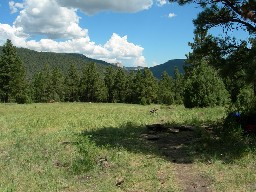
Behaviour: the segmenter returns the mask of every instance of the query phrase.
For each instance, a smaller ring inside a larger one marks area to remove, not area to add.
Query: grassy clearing
[[[145,129],[145,124],[162,123],[176,125],[183,124],[196,125],[211,124],[223,118],[225,112],[224,108],[201,109],[186,109],[181,106],[166,107],[153,105],[149,106],[118,104],[63,103],[55,103],[51,104],[32,104],[28,105],[0,104],[0,191],[181,191],[175,176],[175,168],[176,164],[164,157],[158,147],[152,142],[141,139],[140,135]],[[198,151],[193,157],[193,166],[199,173],[212,179],[211,190],[221,191],[247,189],[252,190],[256,187],[254,182],[256,178],[255,173],[254,153],[246,149],[238,156],[233,156],[234,161],[230,162],[226,161],[216,148],[210,153],[206,145],[216,146],[212,139],[199,141],[205,147],[192,146],[191,152]],[[154,107],[160,108],[158,115],[151,115],[148,111]]]

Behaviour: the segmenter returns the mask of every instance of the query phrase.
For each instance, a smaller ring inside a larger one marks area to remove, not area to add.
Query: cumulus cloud
[[[23,33],[22,30],[23,29],[13,27],[7,24],[1,24],[0,22],[0,45],[4,44],[6,40],[6,39],[10,39],[14,42],[12,43],[17,45],[24,46],[25,46],[25,39],[28,38],[28,35]]]
[[[172,18],[176,16],[178,16],[174,13],[169,13],[168,18]]]
[[[132,13],[147,9],[148,9],[152,6],[153,2],[153,0],[124,0],[120,1],[116,0],[83,0],[85,1],[77,0],[57,0],[60,5],[65,7],[69,7],[79,9],[83,12],[90,15],[93,14],[103,11],[108,11],[121,12]]]
[[[10,1],[9,5],[12,12],[14,13],[20,11],[12,26],[7,24],[0,24],[0,45],[4,44],[7,39],[11,39],[14,45],[18,47],[23,47],[38,51],[48,51],[70,53],[80,53],[92,58],[98,59],[113,63],[119,62],[126,66],[146,66],[142,47],[129,42],[127,36],[122,37],[115,33],[110,38],[104,45],[98,45],[90,39],[87,29],[84,29],[79,26],[79,18],[76,11],[79,9],[84,12],[90,14],[106,10],[122,12],[135,12],[149,8],[152,4],[153,0],[128,0],[124,1],[108,0],[88,0],[84,1],[78,0],[24,0],[22,4]],[[38,40],[34,40],[38,35],[42,38]]]
[[[134,44],[127,41],[127,36],[121,37],[118,35],[114,33],[110,39],[104,46],[104,48],[110,52],[113,57],[117,59],[117,62],[125,63],[128,61],[126,60],[132,61],[133,64],[137,66],[145,66],[145,59],[142,53],[144,49],[140,46]]]
[[[10,6],[11,13],[15,13],[19,11],[17,10],[24,8],[24,7],[22,3],[15,3],[14,1],[10,1],[9,4],[9,8]]]
[[[85,36],[87,34],[87,30],[85,30],[79,27],[79,18],[76,13],[77,10],[64,7],[60,7],[55,0],[26,0],[24,3],[24,9],[20,11],[19,15],[16,19],[14,23],[15,27],[23,29],[24,33],[35,35],[43,35],[51,39],[58,38],[77,38]]]
[[[166,4],[167,4],[167,0],[157,0],[157,4],[158,6],[162,6]]]
[[[1,45],[5,43],[6,39],[12,40],[13,44],[18,47],[23,47],[38,51],[47,51],[63,53],[78,53],[83,54],[89,57],[106,61],[111,63],[115,63],[119,62],[126,66],[146,66],[145,61],[143,54],[143,49],[142,47],[129,42],[128,41],[127,36],[122,37],[117,34],[113,33],[110,39],[103,45],[98,45],[94,42],[90,40],[89,36],[78,38],[62,41],[57,41],[50,39],[42,39],[38,41],[34,40],[30,40],[28,35],[24,34],[21,29],[5,24],[0,24],[0,43]]]

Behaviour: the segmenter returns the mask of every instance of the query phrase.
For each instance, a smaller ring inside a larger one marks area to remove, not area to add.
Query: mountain
[[[83,66],[87,64],[89,62],[95,62],[97,65],[99,69],[100,73],[103,73],[106,67],[109,66],[116,66],[111,64],[104,61],[89,58],[81,54],[75,53],[65,53],[43,52],[39,52],[24,48],[16,48],[17,52],[17,53],[23,62],[25,66],[27,71],[27,75],[30,77],[36,72],[42,70],[45,65],[49,65],[52,69],[55,67],[59,67],[63,72],[67,72],[71,64],[73,64],[77,65],[78,70],[81,70]],[[2,52],[2,47],[0,47],[0,55]]]
[[[39,52],[32,50],[24,48],[16,48],[17,52],[24,64],[26,68],[28,77],[32,77],[34,73],[43,69],[45,65],[49,65],[50,68],[58,67],[65,73],[67,72],[71,64],[75,64],[80,71],[88,62],[95,62],[98,67],[99,73],[103,74],[105,70],[108,66],[120,67],[128,71],[132,71],[143,70],[143,67],[125,67],[118,63],[113,64],[100,60],[89,58],[81,54],[75,53],[65,53],[43,52]],[[161,74],[165,71],[171,76],[173,76],[175,65],[181,73],[184,73],[183,65],[185,65],[185,59],[176,59],[174,60],[170,60],[166,63],[149,68],[153,73],[155,77],[159,79],[161,78]],[[2,48],[0,45],[0,54],[2,54]]]
[[[174,75],[174,70],[176,66],[178,68],[180,73],[184,73],[184,69],[183,66],[188,65],[185,63],[185,59],[173,59],[175,60],[170,60],[163,64],[162,64],[152,67],[149,68],[152,72],[156,78],[160,79],[163,72],[166,71],[169,75],[173,77]]]

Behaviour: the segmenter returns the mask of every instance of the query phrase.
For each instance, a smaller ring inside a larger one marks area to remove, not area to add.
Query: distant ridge
[[[136,67],[125,67],[121,65],[123,64],[117,63],[113,63],[115,64],[110,63],[100,60],[89,58],[84,55],[77,53],[66,53],[44,52],[40,52],[32,50],[25,48],[16,48],[17,52],[24,64],[26,68],[28,77],[32,77],[34,73],[42,70],[46,64],[51,68],[58,67],[65,73],[67,72],[71,64],[75,64],[80,71],[83,67],[83,66],[90,62],[95,62],[98,67],[99,73],[103,74],[105,70],[108,66],[119,67],[123,68],[124,70],[131,71],[143,70],[145,68],[140,66]],[[183,67],[185,64],[185,59],[173,59],[175,60],[170,60],[165,63],[149,68],[153,73],[156,78],[160,79],[163,72],[166,71],[172,77],[174,73],[174,68],[177,67],[181,73],[185,73]],[[0,45],[0,54],[2,54],[2,48]]]
[[[186,65],[185,60],[186,59],[173,59],[175,60],[170,60],[166,62],[163,64],[162,64],[152,67],[149,68],[152,72],[156,78],[160,79],[163,72],[166,71],[169,75],[173,77],[174,75],[174,70],[176,66],[178,68],[180,73],[184,73],[184,65]]]
[[[90,62],[95,62],[98,67],[100,73],[103,73],[105,68],[108,66],[116,66],[113,64],[111,64],[107,62],[100,60],[89,58],[84,55],[77,53],[66,53],[44,52],[40,52],[32,50],[25,48],[16,48],[17,52],[24,64],[26,68],[28,76],[31,77],[35,72],[40,71],[43,69],[45,65],[49,65],[50,68],[59,67],[65,74],[68,70],[71,64],[75,64],[77,66],[78,70],[82,70],[83,66]],[[0,54],[2,54],[2,47],[0,47]]]

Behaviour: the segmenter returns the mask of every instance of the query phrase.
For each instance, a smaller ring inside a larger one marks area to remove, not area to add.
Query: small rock
[[[179,133],[179,129],[171,128],[167,129],[172,133]]]
[[[122,183],[124,183],[124,178],[118,178],[116,181],[116,186],[121,186]]]

